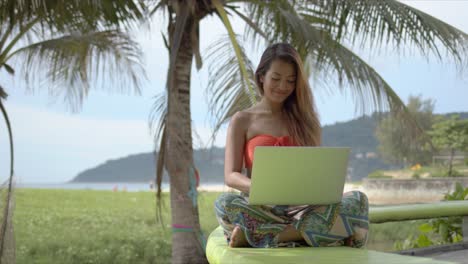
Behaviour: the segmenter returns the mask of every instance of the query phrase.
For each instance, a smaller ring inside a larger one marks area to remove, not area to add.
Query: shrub
[[[402,250],[412,248],[426,247],[431,245],[438,244],[455,243],[463,240],[462,233],[462,217],[458,216],[453,216],[449,217],[446,217],[431,219],[426,223],[423,224],[418,227],[420,234],[418,237],[411,235],[404,242],[398,241],[393,245],[396,250]],[[444,197],[444,201],[467,200],[468,198],[468,187],[464,188],[458,181],[455,186],[455,190],[451,193],[446,193]],[[430,240],[431,235],[438,234],[441,238],[438,240]]]
[[[460,171],[453,169],[452,168],[452,172],[451,177],[462,177],[464,176]],[[446,177],[448,177],[448,170],[447,170],[444,175]]]
[[[446,171],[445,167],[437,166],[439,167],[433,167],[435,168],[431,171],[430,172],[430,176],[433,177],[445,177],[446,175]]]

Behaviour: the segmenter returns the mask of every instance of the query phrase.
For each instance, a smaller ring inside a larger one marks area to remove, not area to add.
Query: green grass
[[[398,241],[402,242],[406,239],[411,235],[415,236],[419,234],[418,226],[428,221],[426,220],[412,220],[414,221],[391,222],[387,223],[375,224],[370,224],[369,236],[367,246],[368,250],[369,249],[380,251],[395,251],[394,244]]]
[[[16,189],[16,208],[14,214],[14,222],[17,252],[17,263],[21,264],[44,263],[50,264],[57,263],[104,263],[170,263],[171,232],[167,227],[170,222],[170,208],[167,193],[165,198],[164,221],[167,228],[163,228],[155,222],[155,210],[154,193],[148,192],[122,192],[79,190],[60,190]],[[368,248],[384,251],[392,251],[395,240],[403,240],[416,231],[420,222],[409,221],[403,222],[371,225]],[[214,213],[213,204],[218,193],[200,193],[199,199],[200,219],[203,232],[207,235],[218,225]]]

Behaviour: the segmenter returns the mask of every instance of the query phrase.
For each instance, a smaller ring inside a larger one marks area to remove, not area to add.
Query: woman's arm
[[[245,193],[249,193],[251,181],[247,176],[241,173],[242,169],[244,154],[245,137],[249,120],[248,113],[238,112],[233,115],[228,128],[226,140],[224,173],[225,179],[225,184],[230,187]]]

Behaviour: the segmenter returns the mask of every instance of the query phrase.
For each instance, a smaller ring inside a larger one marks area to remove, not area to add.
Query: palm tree
[[[139,91],[139,75],[142,71],[139,46],[121,28],[130,27],[137,20],[143,19],[145,11],[143,5],[124,0],[91,1],[75,0],[54,0],[32,1],[0,0],[0,70],[4,70],[12,76],[19,72],[30,88],[39,88],[38,81],[47,81],[49,94],[54,97],[62,97],[74,112],[78,110],[89,91],[92,81],[101,82],[106,89],[121,88]],[[0,203],[2,207],[0,233],[0,263],[14,263],[15,259],[13,228],[12,224],[14,167],[12,130],[3,101],[7,98],[7,90],[14,87],[3,87],[0,82],[0,108],[7,125],[10,143],[10,175],[6,182],[2,184],[2,199]],[[119,75],[106,76],[102,73],[111,74],[118,71]]]
[[[358,106],[365,110],[391,110],[396,113],[407,112],[403,102],[383,78],[347,46],[367,45],[370,52],[384,45],[402,51],[407,47],[415,48],[425,56],[435,55],[439,60],[447,59],[440,53],[443,49],[459,67],[467,56],[467,34],[429,15],[395,0],[344,1],[308,0],[281,0],[271,1],[249,0],[159,0],[151,10],[151,14],[165,16],[167,23],[164,39],[170,58],[165,93],[158,98],[151,116],[152,124],[157,124],[156,140],[159,144],[159,153],[157,168],[158,197],[159,197],[163,166],[170,175],[172,219],[173,234],[172,239],[172,263],[205,263],[196,199],[193,182],[194,170],[192,151],[190,100],[190,88],[191,66],[194,58],[198,70],[203,65],[199,47],[200,21],[211,14],[217,15],[226,28],[229,38],[217,41],[208,52],[213,62],[213,71],[209,85],[210,105],[216,119],[215,132],[236,112],[253,104],[257,97],[253,89],[253,68],[231,27],[229,18],[235,16],[243,20],[247,28],[247,40],[262,46],[275,42],[289,42],[299,51],[310,73],[316,74],[323,87],[336,91],[349,86]],[[332,81],[334,76],[338,76],[337,83]]]

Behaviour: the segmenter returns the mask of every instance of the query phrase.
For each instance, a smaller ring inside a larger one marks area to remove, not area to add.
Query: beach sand
[[[228,192],[234,190],[223,184],[210,184],[208,185],[202,185],[197,188],[198,191],[215,192]],[[347,192],[353,190],[358,190],[362,191],[362,187],[360,185],[350,184],[345,184],[344,188],[344,192]]]
[[[361,191],[367,195],[369,200],[369,203],[374,205],[391,204],[425,203],[433,202],[437,202],[443,199],[443,191],[438,191],[416,190],[410,192],[406,190],[391,191],[381,190],[366,190],[362,185],[356,184],[346,183],[344,187],[344,192],[348,192],[354,190]],[[202,185],[198,187],[198,191],[203,192],[225,192],[236,191],[230,188],[223,184],[211,184],[209,185]]]

